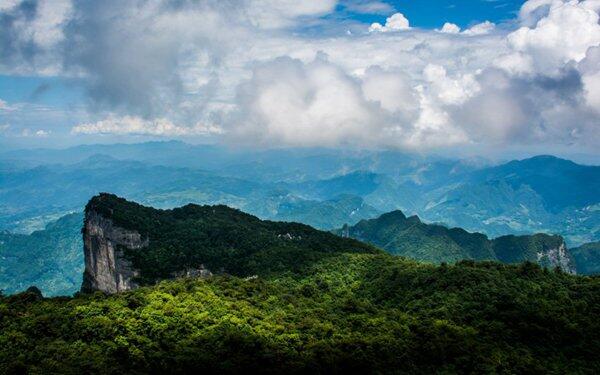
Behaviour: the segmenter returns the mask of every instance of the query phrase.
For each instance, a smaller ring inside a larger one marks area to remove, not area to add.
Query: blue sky
[[[456,24],[463,28],[488,20],[495,23],[500,23],[513,20],[524,1],[520,0],[396,0],[385,2],[397,11],[403,13],[411,22],[415,27],[428,28],[438,28],[446,22],[451,22]],[[358,20],[369,23],[374,22],[381,22],[385,18],[379,15],[367,15],[354,13],[352,17]],[[340,5],[339,10],[344,8]]]

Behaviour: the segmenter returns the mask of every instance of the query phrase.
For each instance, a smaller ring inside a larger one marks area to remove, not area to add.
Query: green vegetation
[[[206,206],[190,205],[170,210],[159,210],[134,203],[110,194],[101,194],[91,199],[86,208],[86,213],[92,211],[112,220],[119,227],[138,231],[143,237],[149,239],[149,246],[139,249],[124,249],[124,254],[140,272],[139,282],[149,284],[159,279],[169,278],[174,272],[203,265],[214,272],[221,270],[237,276],[266,275],[283,272],[301,273],[315,261],[343,252],[376,253],[380,250],[352,239],[342,239],[330,233],[316,230],[306,225],[294,223],[263,221],[253,216],[225,206]]]
[[[81,231],[84,216],[80,213],[68,215],[47,225],[44,230],[34,232],[30,235],[4,233],[0,232],[0,289],[9,294],[21,291],[32,285],[37,285],[47,296],[64,295],[70,295],[78,291],[81,285],[81,276],[84,268]]]
[[[564,263],[556,262],[548,257],[547,252],[551,249],[558,249],[564,242],[562,237],[543,234],[517,236],[509,235],[490,240],[482,233],[470,233],[460,228],[448,228],[441,225],[425,224],[416,216],[407,217],[400,211],[394,211],[385,214],[376,219],[364,220],[353,226],[340,229],[335,231],[339,235],[358,239],[379,247],[393,254],[433,263],[452,262],[465,259],[478,260],[496,260],[505,263],[519,263],[525,261],[537,262],[541,265],[549,268],[559,266],[570,272],[573,268],[572,261],[567,254]]]
[[[600,319],[600,277],[574,276],[527,262],[517,265],[467,260],[437,266],[390,255],[368,245],[300,224],[269,222],[224,206],[188,206],[171,210],[156,210],[108,194],[100,194],[87,204],[86,215],[100,214],[121,227],[137,231],[149,240],[149,247],[124,253],[141,272],[141,281],[153,285],[111,296],[99,292],[68,297],[44,298],[35,286],[13,296],[0,296],[0,373],[104,373],[109,374],[184,373],[357,373],[600,373]],[[484,236],[436,226],[422,228],[434,238],[441,233],[471,252],[495,250]],[[202,264],[217,272],[217,276],[157,281],[171,276],[172,272]],[[381,217],[391,224],[400,218],[419,228],[420,221],[395,212]],[[528,241],[505,239],[519,249]]]
[[[592,242],[570,250],[575,260],[577,267],[578,273],[585,274],[600,274],[600,242]]]
[[[36,290],[8,297],[0,297],[0,373],[184,373],[188,372],[301,373],[363,372],[398,373],[598,373],[600,369],[600,319],[600,278],[571,276],[562,272],[545,270],[531,263],[514,266],[490,262],[478,263],[467,261],[441,266],[425,265],[384,254],[338,254],[313,263],[304,275],[286,274],[248,279],[229,276],[217,276],[207,279],[179,279],[109,297],[99,293],[68,298],[41,299]]]

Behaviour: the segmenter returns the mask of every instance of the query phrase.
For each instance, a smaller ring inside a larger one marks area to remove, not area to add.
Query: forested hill
[[[248,279],[224,275],[207,278],[188,278],[165,281],[153,286],[108,296],[102,293],[66,298],[42,299],[34,292],[0,298],[0,373],[107,373],[121,374],[172,373],[400,373],[411,374],[452,373],[561,374],[596,374],[600,372],[600,278],[573,276],[527,263],[516,266],[497,263],[464,261],[453,265],[432,266],[385,254],[337,254],[312,263],[304,274],[289,273]]]
[[[138,278],[141,283],[150,283],[160,279],[172,277],[173,273],[203,266],[214,272],[223,272],[238,276],[267,275],[277,272],[301,272],[312,263],[332,255],[342,253],[377,253],[381,250],[352,239],[343,239],[331,233],[317,230],[304,224],[266,221],[226,206],[200,206],[192,204],[170,210],[161,210],[143,206],[109,194],[100,194],[90,200],[86,207],[86,226],[90,226],[89,219],[94,214],[112,221],[118,227],[137,232],[149,245],[135,249],[123,248],[124,256],[139,273]]]
[[[48,224],[44,230],[36,231],[29,235],[8,233],[0,231],[0,289],[9,295],[24,290],[33,284],[43,290],[45,295],[70,295],[80,288],[83,266],[83,257],[81,229],[83,222],[83,216],[80,212],[65,216],[54,222]]]
[[[171,210],[154,210],[105,193],[90,200],[85,213],[84,242],[87,249],[114,241],[132,245],[127,249],[116,249],[115,254],[126,256],[147,286],[110,295],[103,293],[81,293],[72,298],[43,298],[36,288],[11,296],[0,296],[0,373],[295,373],[578,373],[600,373],[600,277],[576,276],[527,262],[517,265],[467,260],[438,266],[396,257],[365,244],[299,224],[268,222],[223,206],[188,206]],[[203,264],[215,272],[211,275],[181,275],[172,280],[154,281],[172,277],[174,271]]]
[[[344,237],[354,238],[377,246],[393,254],[409,257],[418,260],[436,263],[447,262],[452,262],[465,259],[480,260],[494,260],[506,263],[517,263],[525,261],[536,262],[545,267],[559,267],[567,272],[575,273],[575,264],[561,236],[542,234],[515,236],[503,236],[490,240],[486,235],[479,233],[471,233],[459,228],[448,228],[444,226],[424,223],[416,216],[407,217],[400,211],[394,211],[382,215],[376,219],[364,220],[353,226],[347,226],[334,232]]]
[[[577,266],[578,273],[585,274],[600,274],[600,242],[591,242],[593,243],[588,243],[576,248],[571,250],[575,259]]]

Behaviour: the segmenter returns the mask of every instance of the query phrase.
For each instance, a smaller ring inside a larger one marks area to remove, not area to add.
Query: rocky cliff
[[[506,263],[518,263],[526,261],[536,262],[544,267],[553,269],[557,267],[570,274],[576,274],[575,262],[562,237],[557,235],[539,234],[520,236],[511,235],[499,237],[493,240],[493,248],[499,260]]]
[[[81,291],[85,292],[102,291],[108,293],[115,293],[135,288],[137,285],[133,279],[139,275],[139,271],[133,268],[128,260],[124,258],[123,248],[134,249],[140,249],[148,246],[149,241],[145,239],[136,231],[127,230],[114,225],[113,221],[104,217],[95,211],[91,210],[86,212],[83,233],[85,267]]]
[[[558,246],[545,249],[537,253],[537,262],[542,265],[549,267],[557,267],[568,273],[572,274],[576,274],[576,268],[574,258],[568,250],[564,242],[563,242]]]

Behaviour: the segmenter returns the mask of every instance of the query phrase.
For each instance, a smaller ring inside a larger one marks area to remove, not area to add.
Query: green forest
[[[85,226],[90,216],[99,215],[123,228],[137,231],[150,242],[145,248],[122,250],[139,272],[141,288],[111,295],[90,291],[69,297],[44,298],[35,286],[19,294],[0,296],[0,373],[64,374],[221,373],[502,373],[511,374],[568,373],[595,374],[600,372],[600,276],[576,276],[527,261],[517,265],[488,261],[463,260],[454,263],[426,264],[388,253],[353,239],[344,238],[300,224],[265,221],[225,206],[187,206],[170,210],[157,210],[102,193],[87,204]],[[173,277],[173,271],[204,265],[214,273],[210,277]]]
[[[384,254],[341,254],[314,263],[304,274],[284,273],[276,276],[245,278],[223,275],[205,279],[178,279],[112,296],[99,293],[43,300],[35,290],[0,299],[0,373],[183,373],[193,371],[209,373],[257,372],[266,373],[340,373],[344,372],[419,373],[599,373],[600,321],[600,278],[573,276],[527,263],[517,266],[488,262],[463,261],[455,265],[427,265]]]

